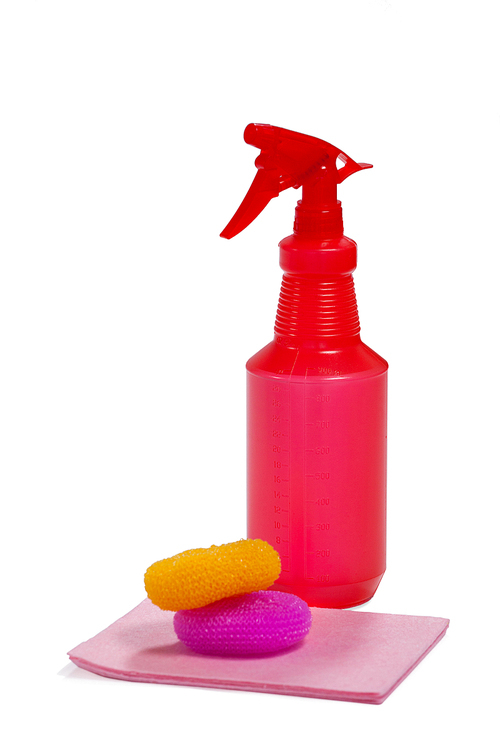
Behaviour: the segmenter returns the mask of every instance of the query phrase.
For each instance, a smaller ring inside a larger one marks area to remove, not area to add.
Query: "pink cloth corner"
[[[449,620],[441,618],[371,613],[359,611],[311,608],[313,619],[311,630],[303,642],[285,651],[267,655],[248,657],[221,657],[196,655],[177,639],[173,627],[173,613],[162,611],[146,599],[133,610],[100,633],[69,652],[70,659],[79,667],[106,677],[134,681],[266,692],[309,697],[381,704],[440,640],[448,628]]]

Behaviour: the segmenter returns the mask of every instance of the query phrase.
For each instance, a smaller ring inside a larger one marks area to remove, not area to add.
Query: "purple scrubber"
[[[301,599],[294,595],[276,591],[258,591],[251,593],[224,599],[200,608],[178,611],[175,615],[173,621],[175,633],[180,640],[194,651],[202,654],[223,655],[254,655],[278,651],[293,645],[303,639],[310,630],[312,618],[308,605]]]

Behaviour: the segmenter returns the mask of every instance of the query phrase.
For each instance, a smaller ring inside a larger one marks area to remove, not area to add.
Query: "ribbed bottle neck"
[[[359,338],[360,327],[353,279],[352,274],[337,274],[329,276],[289,274],[285,272],[283,276],[274,330],[277,340],[293,345],[308,342],[312,344],[323,342],[332,345],[354,341]]]
[[[295,210],[294,233],[297,237],[306,238],[310,238],[317,242],[339,238],[343,236],[343,223],[341,202],[337,200],[336,205],[325,207],[317,206],[314,202],[312,206],[307,204],[305,200],[299,200]]]

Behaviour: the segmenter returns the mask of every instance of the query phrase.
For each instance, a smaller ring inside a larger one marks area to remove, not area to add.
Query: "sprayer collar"
[[[357,244],[352,240],[344,236],[323,240],[313,239],[300,235],[294,234],[285,238],[279,243],[280,251],[280,266],[285,273],[330,275],[343,274],[352,274],[357,264]]]

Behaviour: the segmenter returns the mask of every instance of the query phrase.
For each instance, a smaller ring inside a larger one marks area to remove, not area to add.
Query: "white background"
[[[493,747],[498,669],[498,279],[499,127],[497,9],[493,1],[388,0],[153,2],[143,1],[28,2],[4,0],[0,7],[0,347],[2,554],[2,682],[8,697],[2,733],[13,732],[7,747],[89,748],[198,746],[251,748],[302,747],[396,748]],[[218,237],[253,180],[256,150],[242,142],[246,124],[264,121],[326,139],[375,169],[354,176],[340,187],[346,234],[358,241],[359,263],[355,277],[363,340],[390,362],[388,506],[388,569],[378,592],[365,610],[451,618],[450,630],[438,646],[381,707],[258,694],[134,684],[100,678],[73,668],[65,653],[127,612],[144,598],[143,573],[153,561],[190,548],[232,541],[245,536],[245,361],[271,339],[280,282],[277,242],[291,231],[297,191],[284,193],[241,235],[229,242]]]

